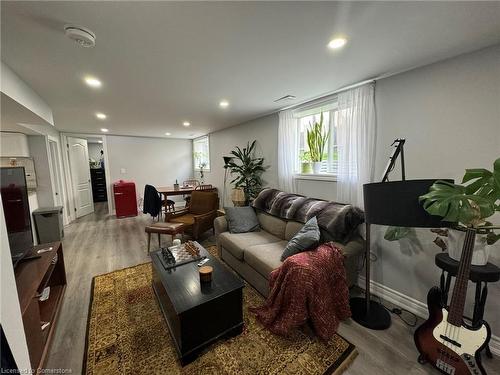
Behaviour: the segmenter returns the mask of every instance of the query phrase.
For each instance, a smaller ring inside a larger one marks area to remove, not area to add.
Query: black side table
[[[472,265],[470,271],[469,280],[476,284],[475,298],[473,314],[471,321],[473,326],[477,326],[479,322],[483,320],[485,304],[488,293],[487,284],[489,282],[496,282],[500,280],[500,268],[490,262],[483,266],[478,266]],[[450,287],[451,278],[456,276],[458,270],[459,262],[449,257],[448,253],[440,253],[435,256],[435,264],[442,269],[440,280],[440,286],[443,293],[443,305],[448,307],[448,295]],[[492,354],[489,347],[489,343],[486,346],[486,355],[490,358],[492,358]],[[445,278],[445,272],[447,273]]]

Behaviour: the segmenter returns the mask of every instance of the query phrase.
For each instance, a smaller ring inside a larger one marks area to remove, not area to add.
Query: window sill
[[[297,174],[293,177],[297,180],[306,180],[325,181],[336,182],[337,180],[337,176],[333,174],[329,173],[314,174],[312,173],[310,174]]]

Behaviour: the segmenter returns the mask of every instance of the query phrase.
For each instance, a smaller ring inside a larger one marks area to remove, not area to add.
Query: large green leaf
[[[495,203],[500,200],[500,158],[494,161],[493,173],[486,169],[479,168],[475,169],[467,169],[462,181],[462,183],[470,182],[466,187],[466,194],[472,194],[481,196],[490,199],[495,205],[496,210],[500,210],[500,204]]]
[[[445,181],[437,180],[430,188],[428,193],[420,197],[424,208],[429,214],[443,217],[443,221],[456,222],[460,222],[466,225],[476,225],[481,222],[485,218],[494,214],[495,208],[494,202],[486,197],[479,195],[467,194],[466,187]]]

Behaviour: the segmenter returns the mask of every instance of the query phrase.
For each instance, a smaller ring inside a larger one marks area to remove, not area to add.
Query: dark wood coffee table
[[[200,283],[197,262],[181,265],[166,271],[160,260],[161,250],[151,253],[153,269],[153,288],[174,342],[182,365],[186,364],[194,360],[201,350],[217,339],[226,336],[234,336],[240,334],[243,328],[242,291],[244,282],[217,259],[211,255],[200,245],[196,243],[200,250],[200,254],[208,257],[209,261],[204,264],[213,267],[212,281],[208,283]]]

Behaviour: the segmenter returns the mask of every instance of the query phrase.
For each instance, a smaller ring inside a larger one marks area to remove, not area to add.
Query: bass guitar
[[[484,320],[474,327],[464,323],[463,317],[472,256],[475,241],[476,229],[468,227],[466,234],[449,310],[442,306],[443,299],[441,289],[436,286],[429,291],[427,298],[429,317],[415,332],[414,337],[416,346],[420,354],[419,359],[420,363],[428,362],[443,373],[451,375],[487,375],[480,361],[479,352],[488,344],[491,334],[490,328]]]

